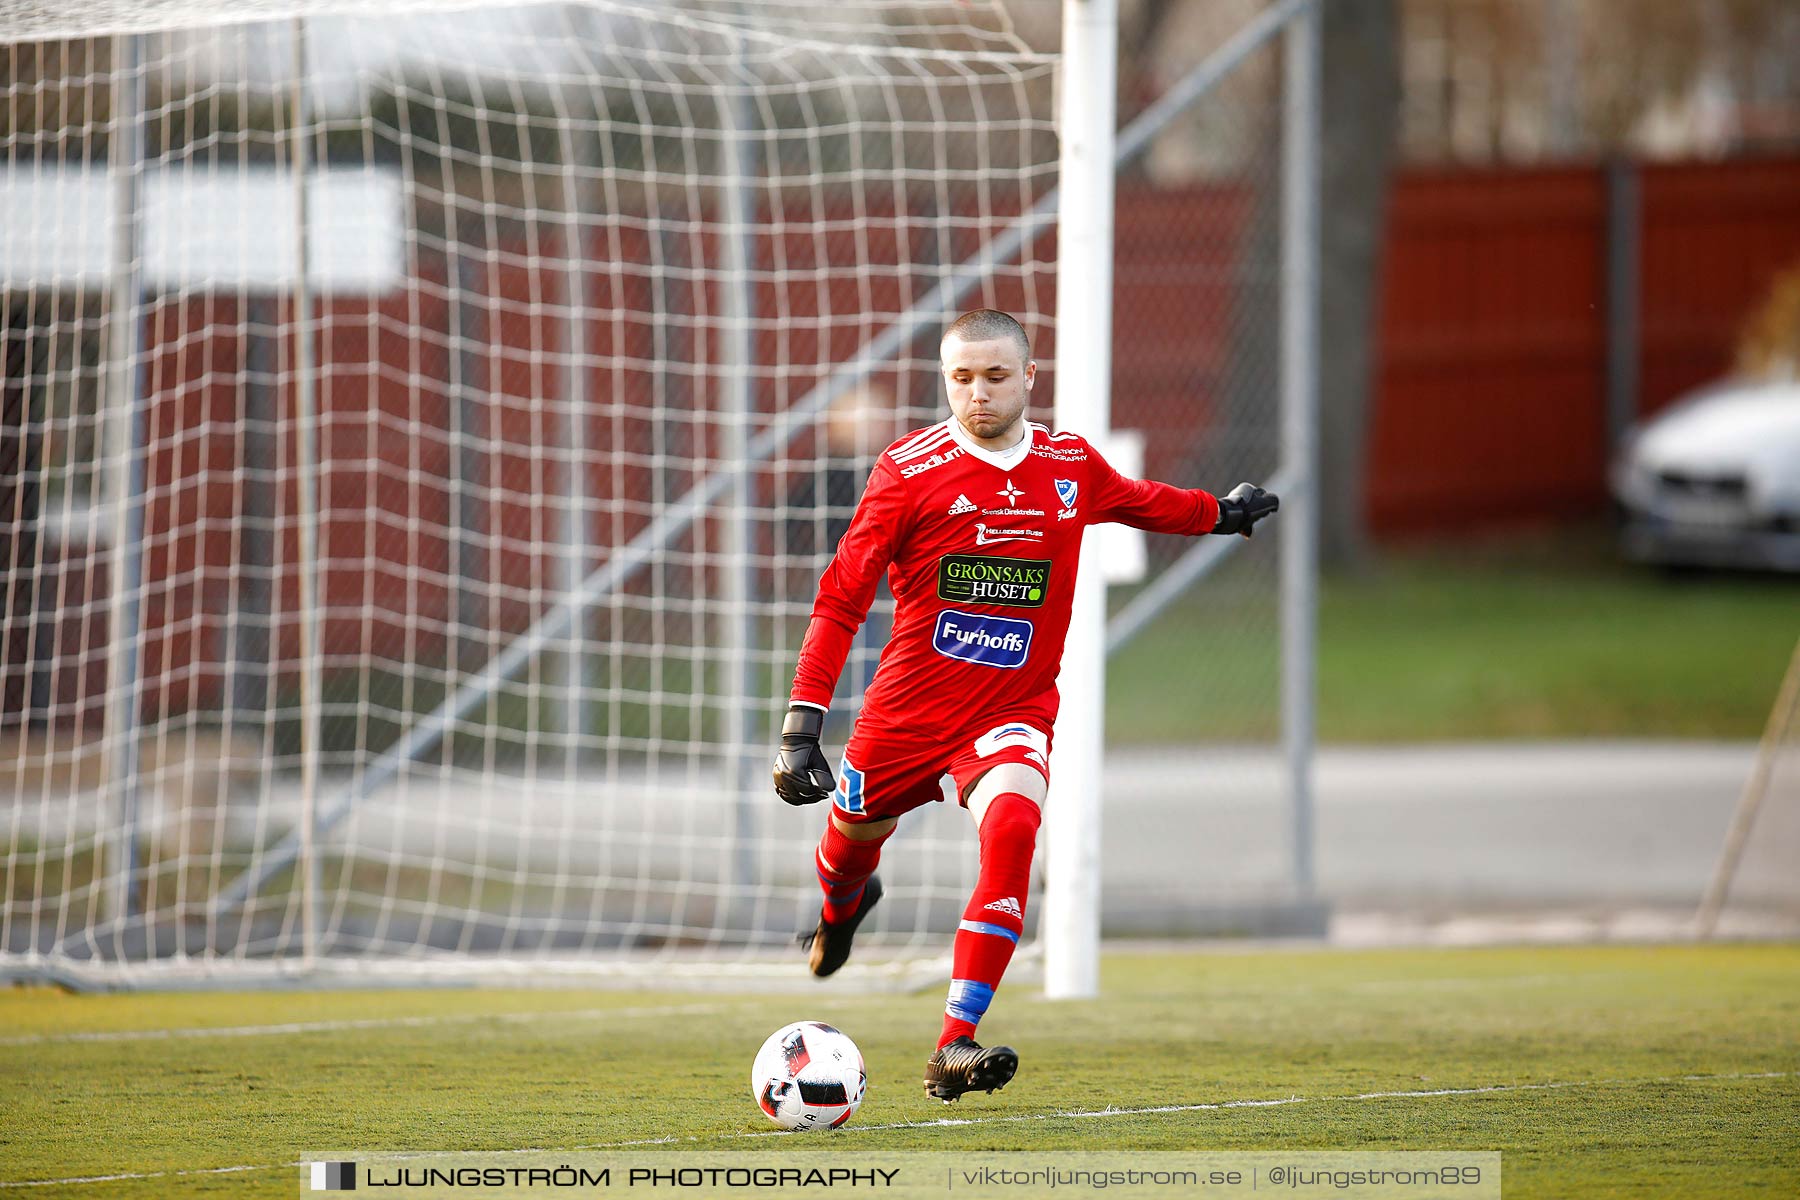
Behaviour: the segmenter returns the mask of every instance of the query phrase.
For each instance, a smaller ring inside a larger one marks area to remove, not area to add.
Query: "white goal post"
[[[1068,393],[1105,397],[1107,322],[1073,319],[1049,232],[1090,207],[1124,163],[1246,61],[1277,62],[1315,18],[1313,0],[1267,3],[1081,172],[1071,172],[1055,106],[1065,71],[1080,55],[1010,0],[601,0],[555,5],[278,3],[93,4],[0,14],[0,346],[6,351],[0,459],[0,977],[111,987],[393,978],[804,984],[791,939],[818,910],[808,852],[821,815],[773,800],[767,762],[815,583],[877,451],[901,431],[942,418],[935,344],[946,318],[979,304],[1013,311],[1066,380],[1056,417],[1103,437],[1107,414],[1066,415]],[[870,987],[932,979],[973,878],[975,843],[952,805],[919,813],[883,858],[888,897],[850,974]],[[1312,471],[1282,448],[1276,396],[1311,392],[1292,358],[1276,382],[1244,369],[1239,391],[1267,390],[1264,409],[1208,431],[1238,449],[1233,468],[1283,481],[1286,525]],[[1285,547],[1281,579],[1261,538],[1229,586],[1290,596],[1285,654],[1310,657],[1308,543]],[[1095,753],[1066,778],[1098,805],[1104,601],[1090,600],[1080,659],[1097,686],[1063,694]],[[1236,546],[1154,552],[1166,573],[1110,626],[1117,645]],[[1089,988],[1100,884],[1057,868],[1049,876],[1079,896],[1070,995]],[[885,595],[847,663],[838,702],[853,712],[880,650]],[[1288,719],[1291,795],[1304,798],[1311,703],[1303,666]],[[1252,171],[1305,189],[1309,135],[1280,121],[1291,160],[1252,154]],[[1216,235],[1246,278],[1261,279],[1254,230],[1231,224]],[[1281,661],[1271,646],[1252,663],[1277,738]],[[1090,296],[1111,268],[1110,230],[1080,268]],[[1294,271],[1307,219],[1289,210],[1279,260]],[[1287,354],[1305,356],[1309,333],[1288,331]],[[1297,799],[1296,848],[1311,840]]]

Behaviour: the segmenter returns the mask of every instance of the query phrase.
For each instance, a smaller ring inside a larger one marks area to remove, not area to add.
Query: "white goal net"
[[[949,285],[1054,185],[1053,56],[1030,48],[997,4],[736,2],[467,8],[401,17],[322,9],[252,24],[219,24],[220,8],[134,16],[187,28],[50,27],[0,26],[0,273],[6,328],[6,744],[0,763],[0,965],[73,978],[378,963],[547,969],[759,957],[817,915],[809,846],[821,814],[778,804],[767,782],[772,736],[818,574],[882,445],[938,415],[935,334],[959,304],[1004,307],[1046,331],[1046,247],[1033,240]],[[904,958],[967,897],[973,840],[949,827],[895,843],[878,943]],[[880,646],[860,639],[840,693],[855,702]]]
[[[0,7],[0,977],[108,985],[367,973],[495,976],[802,977],[792,939],[819,910],[811,853],[823,813],[779,804],[768,782],[772,745],[816,584],[879,450],[902,431],[943,418],[935,348],[946,317],[978,305],[1013,311],[1052,357],[1057,6],[974,0],[606,0],[547,5],[94,4]],[[966,816],[949,804],[922,811],[884,854],[885,901],[851,969],[878,984],[945,952],[976,866]],[[1192,235],[1220,279],[1274,276],[1223,246],[1253,241],[1252,222],[1225,219]],[[847,715],[874,672],[890,605],[884,591],[837,692]],[[1155,415],[1172,431],[1147,464],[1192,476],[1196,409]],[[1221,444],[1256,448],[1243,470],[1273,470],[1273,404]],[[1256,652],[1272,715],[1275,661]]]

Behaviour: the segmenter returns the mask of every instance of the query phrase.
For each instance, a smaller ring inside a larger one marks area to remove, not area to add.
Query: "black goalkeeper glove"
[[[835,777],[820,745],[825,715],[820,709],[795,704],[790,708],[783,723],[781,743],[774,762],[773,777],[776,793],[790,805],[815,804],[830,796],[835,787]]]
[[[1219,501],[1219,516],[1212,532],[1216,534],[1238,533],[1247,538],[1251,537],[1255,523],[1274,514],[1280,508],[1278,495],[1246,482],[1239,485]]]

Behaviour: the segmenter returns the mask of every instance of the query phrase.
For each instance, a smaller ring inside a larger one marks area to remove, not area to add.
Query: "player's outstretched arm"
[[[797,704],[791,706],[783,725],[781,742],[774,761],[773,775],[775,790],[782,799],[793,806],[817,803],[828,798],[835,786],[833,773],[820,745],[825,713],[818,708]]]
[[[1278,495],[1245,481],[1219,500],[1219,516],[1212,531],[1215,535],[1237,533],[1247,538],[1251,537],[1256,523],[1276,513],[1279,507]]]

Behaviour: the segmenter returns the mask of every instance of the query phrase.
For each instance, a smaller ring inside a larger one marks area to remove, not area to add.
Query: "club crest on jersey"
[[[1058,497],[1065,509],[1072,509],[1076,502],[1078,490],[1078,482],[1074,480],[1055,479],[1054,485]]]
[[[948,610],[939,613],[934,633],[933,648],[944,656],[966,662],[1006,669],[1022,667],[1026,661],[1034,627],[1029,621]]]

